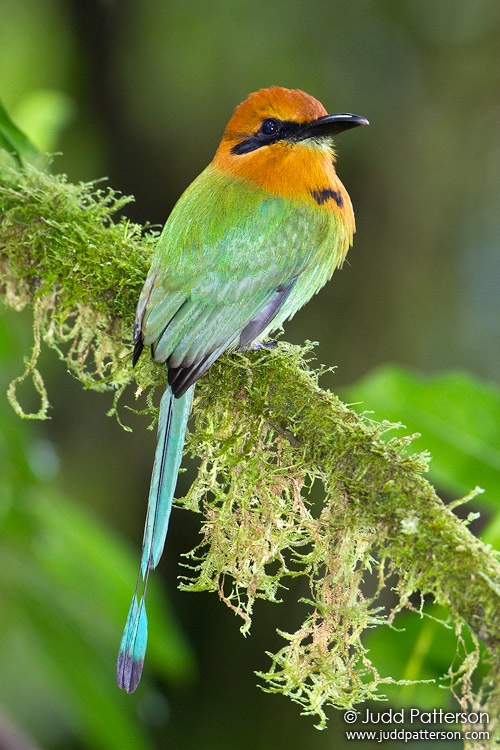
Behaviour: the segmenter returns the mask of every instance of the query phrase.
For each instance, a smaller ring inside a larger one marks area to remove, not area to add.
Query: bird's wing
[[[138,341],[151,346],[155,361],[168,363],[169,380],[176,395],[182,395],[227,348],[247,346],[260,336],[279,325],[306,301],[307,297],[290,303],[297,280],[312,261],[316,250],[329,237],[330,225],[327,214],[277,198],[237,180],[223,176],[209,167],[188,189],[174,209],[161,236],[137,309],[136,328]],[[286,308],[285,317],[279,314]],[[314,287],[308,296],[318,290]]]

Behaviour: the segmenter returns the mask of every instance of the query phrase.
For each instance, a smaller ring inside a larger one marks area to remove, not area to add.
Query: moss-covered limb
[[[325,722],[324,705],[346,706],[377,695],[377,687],[391,679],[378,674],[361,639],[364,630],[391,619],[415,590],[431,594],[450,609],[456,624],[463,619],[491,651],[492,675],[499,672],[500,566],[493,552],[478,541],[440,500],[423,476],[425,456],[407,457],[405,439],[383,440],[387,426],[372,424],[317,386],[317,373],[307,367],[304,350],[284,344],[274,350],[224,356],[198,385],[190,447],[202,459],[198,477],[183,504],[205,514],[202,545],[189,555],[191,570],[185,588],[213,590],[243,618],[243,630],[249,627],[255,598],[277,601],[290,576],[304,576],[310,591],[304,623],[295,633],[282,633],[287,645],[272,657],[271,669],[261,676],[269,689],[283,692]],[[55,349],[86,387],[121,389],[134,381],[141,391],[164,381],[164,372],[143,356],[133,372],[130,363],[132,317],[156,237],[142,234],[141,227],[113,217],[127,200],[89,185],[72,185],[63,177],[54,177],[30,167],[23,171],[0,159],[0,293],[14,310],[33,302],[35,345],[26,367],[43,399],[39,416],[45,415],[47,399],[36,365],[38,351],[43,342]],[[465,658],[459,675],[450,672],[451,684],[461,684],[462,697],[471,706],[470,677],[477,655]],[[399,600],[392,613],[383,612],[377,595],[395,581]],[[311,483],[324,487],[322,506],[313,505],[306,490]],[[378,591],[367,595],[362,581],[369,572],[377,571]],[[494,689],[489,700],[499,700]]]
[[[54,176],[29,165],[24,171],[0,164],[0,245],[3,264],[21,303],[57,291],[58,314],[61,318],[76,305],[89,305],[109,318],[120,317],[131,320],[141,284],[149,264],[149,252],[155,241],[154,237],[143,236],[142,227],[124,219],[113,221],[118,212],[132,200],[96,183],[71,184],[63,174]]]
[[[300,369],[286,347],[259,353],[253,356],[257,361],[244,379],[237,360],[227,360],[215,376],[215,386],[219,389],[221,375],[230,398],[241,398],[244,392],[249,409],[256,418],[263,415],[283,436],[292,433],[296,450],[307,465],[319,467],[325,473],[325,483],[348,498],[350,509],[367,528],[384,528],[384,549],[402,575],[408,578],[409,588],[431,593],[458,616],[463,618],[492,652],[500,648],[500,561],[497,554],[470,533],[465,523],[443,504],[432,486],[421,474],[426,464],[423,456],[405,456],[400,440],[383,441],[379,428],[348,408],[333,394],[318,387],[315,372]]]
[[[149,259],[158,234],[116,216],[131,199],[97,183],[71,184],[64,175],[51,175],[30,165],[23,169],[17,168],[5,153],[0,153],[0,294],[7,306],[19,310],[34,302],[34,348],[31,357],[27,359],[25,371],[9,389],[9,399],[20,416],[46,417],[48,401],[36,367],[40,341],[57,350],[75,376],[87,387],[97,388],[122,386],[132,380],[130,357],[131,344],[130,335],[136,302],[149,265]],[[30,375],[41,396],[41,407],[36,415],[25,414],[17,400],[14,386]],[[145,361],[135,375],[145,387],[158,378]]]
[[[273,350],[225,357],[199,386],[192,448],[204,461],[186,502],[204,507],[206,521],[202,551],[195,558],[193,576],[185,588],[217,590],[244,617],[246,630],[256,596],[274,599],[289,575],[305,575],[310,581],[312,611],[296,634],[283,634],[287,644],[273,659],[271,671],[261,675],[269,689],[287,694],[324,722],[323,705],[342,706],[378,695],[377,687],[385,682],[369,659],[359,638],[364,630],[386,620],[390,622],[417,589],[448,608],[456,625],[464,620],[490,651],[493,676],[500,665],[500,564],[497,554],[479,541],[440,499],[424,476],[428,456],[407,456],[407,439],[384,440],[385,425],[376,425],[351,410],[334,395],[319,388],[316,373],[300,360],[299,348],[285,345]],[[367,599],[363,595],[363,575],[377,569],[380,591],[393,574],[400,601],[389,615],[380,611],[377,594]],[[293,487],[303,487],[309,476],[324,483],[326,497],[320,512],[293,497]],[[479,653],[469,655],[456,676],[450,670],[450,683],[459,683],[464,705],[472,705],[469,680]],[[498,715],[498,692],[494,688],[487,706],[491,716]],[[265,517],[274,507],[274,532]]]

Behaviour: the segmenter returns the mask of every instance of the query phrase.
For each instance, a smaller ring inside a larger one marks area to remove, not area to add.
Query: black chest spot
[[[343,199],[340,191],[333,190],[332,188],[325,188],[321,190],[314,190],[310,191],[312,196],[318,205],[322,205],[328,201],[328,200],[333,199],[339,208],[342,208],[343,204]]]

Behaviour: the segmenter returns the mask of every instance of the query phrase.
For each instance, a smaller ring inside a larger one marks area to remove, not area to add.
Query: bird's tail
[[[178,473],[181,462],[186,429],[194,389],[193,385],[181,398],[176,398],[169,385],[161,399],[158,427],[158,436],[150,488],[140,567],[136,589],[132,600],[120,646],[117,664],[117,684],[129,693],[135,690],[141,677],[147,642],[147,619],[145,605],[145,598],[150,570],[156,567],[163,552]]]

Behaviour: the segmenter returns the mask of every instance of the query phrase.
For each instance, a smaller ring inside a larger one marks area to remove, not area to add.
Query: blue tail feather
[[[157,445],[149,493],[148,506],[141,561],[141,571],[144,578],[147,569],[156,568],[163,551],[177,479],[182,457],[186,428],[193,395],[192,388],[180,398],[175,398],[169,385],[162,398],[159,417]]]
[[[162,554],[165,542],[177,477],[181,462],[188,417],[191,405],[194,387],[190,388],[181,398],[175,398],[169,385],[161,399],[158,427],[158,436],[148,501],[148,506],[138,581],[129,611],[120,647],[117,665],[117,681],[119,686],[129,692],[133,692],[140,681],[147,644],[147,619],[145,605],[145,599],[150,570],[156,567]],[[138,597],[142,582],[142,596]]]
[[[137,594],[134,594],[128,615],[120,646],[117,664],[117,682],[120,687],[130,693],[135,690],[141,678],[147,643],[147,636],[148,628],[144,597],[138,602]]]

